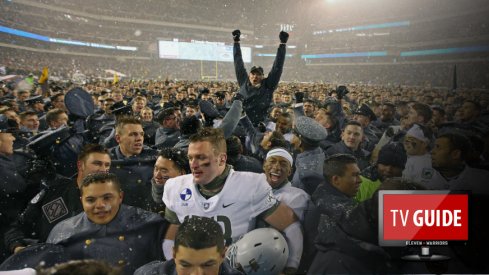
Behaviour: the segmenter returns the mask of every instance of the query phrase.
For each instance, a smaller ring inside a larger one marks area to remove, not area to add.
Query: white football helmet
[[[265,274],[269,275],[274,274],[279,274],[284,268],[288,258],[289,253],[287,244],[285,239],[280,232],[272,228],[259,228],[247,233],[239,240],[228,248],[226,253],[226,257],[232,267],[242,271],[246,274]]]

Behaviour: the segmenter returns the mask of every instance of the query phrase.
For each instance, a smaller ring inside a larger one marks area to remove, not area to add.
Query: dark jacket
[[[366,138],[362,143],[362,148],[369,152],[372,152],[375,146],[379,141],[380,140],[379,136],[383,135],[382,134],[379,129],[375,128],[373,125],[369,124],[368,126],[363,128],[363,131]]]
[[[66,219],[74,216],[82,212],[83,210],[80,200],[80,192],[76,185],[76,180],[70,179],[58,175],[53,181],[49,182],[47,186],[31,199],[24,211],[18,217],[9,230],[5,235],[5,241],[11,252],[17,245],[25,246],[31,242],[31,239],[35,239],[41,242],[45,242],[52,228],[58,223]]]
[[[28,188],[28,184],[16,169],[14,162],[11,157],[0,154],[0,230],[0,236],[2,236],[0,240],[0,262],[4,260],[10,253],[4,243],[3,237],[5,233],[8,229],[8,225],[15,220],[24,208],[26,203],[30,196],[25,193]]]
[[[317,182],[321,182],[314,192],[311,197],[312,202],[304,212],[304,220],[303,224],[304,232],[304,244],[303,255],[299,269],[300,273],[306,273],[310,266],[317,252],[316,244],[321,242],[324,235],[328,235],[333,225],[348,211],[355,207],[356,203],[353,199],[348,197],[339,191],[329,183],[325,181],[323,177],[316,174],[310,174],[308,181]]]
[[[333,225],[344,215],[356,206],[356,202],[353,198],[349,197],[337,189],[328,182],[326,181],[325,183],[318,186],[311,198],[314,204],[318,209],[320,216],[318,228],[318,235],[315,241],[320,243],[322,239],[328,235],[332,225]]]
[[[253,155],[257,159],[262,162],[265,160],[267,152],[261,147],[261,142],[264,136],[264,133],[260,132],[253,126],[251,121],[249,117],[245,115],[240,121],[249,139],[249,142],[246,142],[245,145],[246,151]]]
[[[348,147],[346,145],[343,141],[339,141],[341,142],[336,143],[326,150],[326,155],[329,156],[336,154],[342,153],[343,154],[349,154],[353,156],[357,159],[358,167],[359,165],[360,170],[362,170],[368,167],[369,165],[369,161],[370,153],[367,151],[361,148],[361,146],[355,151],[354,151]]]
[[[58,244],[63,246],[73,259],[97,259],[104,260],[113,265],[124,266],[124,274],[132,274],[139,267],[151,261],[163,259],[162,243],[168,223],[161,217],[154,213],[148,212],[138,208],[129,206],[122,204],[116,216],[110,223],[103,225],[94,224],[89,220],[84,212],[76,216],[61,222],[54,227],[47,240],[47,243]]]
[[[155,143],[156,130],[158,129],[159,125],[157,122],[153,121],[147,122],[149,121],[144,121],[143,120],[142,125],[144,132],[144,144],[148,146],[153,146]]]
[[[373,127],[374,126],[382,132],[384,132],[389,126],[393,126],[400,125],[400,122],[396,119],[394,118],[388,121],[382,121],[379,117],[377,120],[372,122]]]
[[[228,164],[233,165],[234,170],[237,171],[242,171],[258,173],[263,173],[262,163],[255,158],[252,157],[239,154],[238,156],[234,157],[228,156]]]
[[[159,211],[159,206],[154,203],[151,197],[151,181],[153,174],[154,165],[157,157],[156,151],[145,146],[140,155],[128,157],[126,157],[121,153],[119,145],[110,149],[109,151],[112,161],[110,172],[115,173],[118,177],[121,183],[121,188],[125,193],[125,194],[123,203],[134,206],[150,211]]]
[[[306,181],[312,172],[322,178],[323,172],[323,166],[325,158],[324,151],[319,147],[314,148],[316,149],[305,151],[297,155],[294,164],[296,169],[292,179],[292,186],[303,189],[310,195],[314,192],[319,182]]]
[[[134,275],[177,275],[174,259],[165,262],[159,261],[154,261],[143,266],[137,269]],[[239,275],[244,273],[239,271],[232,268],[228,263],[228,262],[224,261],[221,265],[218,275]]]
[[[395,263],[392,260],[392,256],[400,253],[399,249],[386,250],[378,246],[377,229],[377,197],[373,199],[368,200],[354,207],[350,207],[347,215],[338,216],[336,222],[329,226],[328,234],[322,236],[318,239],[316,247],[318,251],[309,269],[309,274],[353,274],[366,273],[370,274],[399,273]]]
[[[283,43],[279,46],[273,66],[267,77],[263,79],[260,87],[253,87],[249,81],[248,74],[245,68],[239,43],[234,43],[234,47],[233,49],[235,70],[239,86],[240,86],[239,93],[245,98],[243,103],[245,111],[255,127],[259,122],[264,120],[267,115],[267,111],[272,101],[272,95],[278,84],[282,73],[285,59],[286,47]]]
[[[179,140],[180,132],[178,129],[160,127],[156,129],[155,138],[155,146],[159,148],[169,147],[173,147]]]

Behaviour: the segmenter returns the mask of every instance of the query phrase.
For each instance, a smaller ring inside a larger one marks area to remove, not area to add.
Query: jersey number
[[[224,238],[226,242],[226,245],[231,245],[232,241],[232,237],[231,239],[232,234],[232,230],[231,223],[230,219],[226,216],[223,216],[219,215],[213,218],[221,225],[222,229],[223,227]]]

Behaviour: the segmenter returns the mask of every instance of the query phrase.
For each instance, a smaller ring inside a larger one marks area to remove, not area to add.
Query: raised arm
[[[246,71],[242,57],[242,55],[240,45],[240,37],[241,33],[240,30],[236,30],[232,32],[234,41],[233,51],[234,63],[235,71],[238,83],[240,87],[245,84],[248,76]]]
[[[274,63],[270,72],[269,73],[267,78],[264,83],[267,88],[272,90],[276,88],[280,80],[283,69],[285,59],[286,49],[286,44],[288,40],[289,34],[283,31],[281,31],[279,35],[280,40],[281,42],[278,48]]]

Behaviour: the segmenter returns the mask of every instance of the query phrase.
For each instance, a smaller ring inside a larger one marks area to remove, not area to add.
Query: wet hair
[[[88,144],[84,146],[79,154],[77,160],[80,161],[85,161],[88,157],[90,154],[95,153],[106,154],[110,156],[108,151],[103,145],[97,144]]]
[[[111,182],[116,188],[119,192],[122,191],[121,188],[120,182],[115,174],[111,173],[92,173],[83,178],[83,179],[80,186],[80,193],[83,194],[83,188],[88,186],[92,184],[103,184]]]
[[[429,105],[416,102],[412,107],[416,112],[419,115],[423,117],[423,122],[426,123],[430,121],[432,117],[432,111]]]
[[[141,125],[142,127],[142,122],[138,118],[131,116],[120,116],[122,117],[118,117],[117,120],[115,128],[116,130],[116,134],[118,134],[120,135],[122,131],[124,126],[128,124],[134,124]]]
[[[174,246],[174,252],[178,251],[179,245],[197,250],[211,248],[217,245],[217,249],[220,253],[224,252],[224,238],[222,228],[217,222],[210,218],[196,216],[186,217],[182,224],[180,225],[176,234]]]
[[[176,167],[177,166],[181,171],[182,169],[185,173],[183,174],[187,174],[190,173],[189,161],[188,160],[187,155],[185,151],[177,148],[173,148],[167,147],[158,152],[158,157],[160,157],[173,161]]]
[[[49,268],[37,268],[36,274],[41,275],[83,275],[87,274],[96,275],[122,275],[122,269],[118,267],[114,267],[108,264],[107,262],[93,259],[85,259],[83,260],[72,260],[68,262],[59,264]]]
[[[331,182],[333,176],[343,176],[345,172],[347,164],[357,164],[357,159],[353,156],[349,154],[335,154],[325,159],[323,167],[323,175],[327,180]]]
[[[189,141],[190,139],[190,143],[201,142],[207,141],[211,144],[216,153],[226,153],[227,149],[224,134],[222,129],[212,128],[208,127],[204,127],[200,129],[199,129],[197,133],[190,136]]]
[[[64,110],[57,108],[56,108],[49,110],[46,114],[46,121],[47,125],[50,125],[52,121],[57,120],[59,116],[65,112]]]

